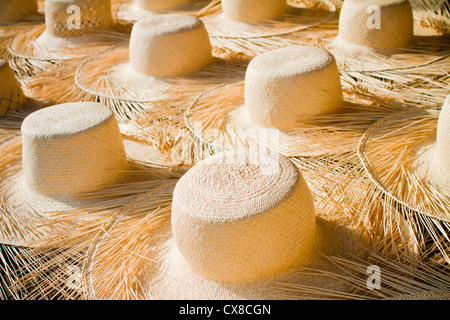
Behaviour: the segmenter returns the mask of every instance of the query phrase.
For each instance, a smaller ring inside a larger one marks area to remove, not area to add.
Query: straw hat
[[[144,165],[153,159],[149,148],[122,137],[117,121],[110,109],[98,103],[88,103],[78,102],[52,106],[33,112],[24,119],[21,126],[21,135],[8,139],[1,144],[2,154],[1,168],[2,212],[9,213],[1,217],[9,227],[0,234],[2,244],[25,245],[47,234],[51,234],[53,230],[39,229],[56,212],[92,207],[100,209],[101,205],[110,206],[113,200],[122,197],[122,201],[133,192],[133,183],[146,180],[150,187],[152,172]],[[123,188],[128,188],[124,194]],[[141,185],[138,192],[142,191]],[[112,189],[115,185],[117,190]]]
[[[10,58],[17,72],[21,75],[33,75],[48,69],[65,61],[81,56],[92,55],[93,52],[97,52],[118,41],[124,41],[128,39],[127,35],[112,29],[111,5],[110,1],[96,0],[45,0],[45,25],[40,25],[17,36],[9,45]]]
[[[450,261],[449,256],[447,233],[450,228],[450,210],[449,167],[447,151],[448,147],[448,124],[450,108],[450,96],[448,96],[440,110],[414,108],[403,112],[395,113],[380,120],[370,127],[361,140],[358,152],[364,168],[371,182],[376,189],[399,208],[419,230],[425,230],[433,245],[436,246],[441,256],[434,259],[442,259],[448,263]]]
[[[0,117],[4,117],[8,112],[10,110],[16,111],[25,107],[27,99],[22,89],[20,84],[16,78],[14,73],[7,62],[3,60],[0,60],[0,77],[2,80],[2,84],[0,87]]]
[[[138,21],[155,15],[171,13],[181,13],[188,14],[199,17],[206,14],[209,14],[210,9],[213,12],[217,10],[218,5],[216,4],[217,0],[125,0],[113,6],[113,10],[114,22],[122,29],[131,30],[133,25]]]
[[[241,54],[252,57],[263,52],[292,44],[287,36],[316,27],[332,19],[336,12],[336,7],[331,1],[275,0],[266,0],[262,1],[252,0],[241,1],[237,0],[223,0],[219,10],[202,18],[210,35],[213,46],[219,51],[229,54]]]
[[[379,0],[375,1],[371,0],[347,0],[343,3],[340,14],[338,42],[342,42],[343,46],[354,47],[361,47],[381,53],[386,54],[392,53],[402,48],[407,48],[413,43],[413,13],[409,0]],[[373,13],[373,17],[369,14]]]
[[[220,149],[254,146],[267,147],[288,156],[346,153],[353,150],[367,127],[382,116],[402,106],[379,104],[352,97],[352,101],[344,98],[339,72],[333,55],[321,48],[304,46],[291,46],[266,52],[255,57],[248,65],[244,82],[217,87],[203,93],[192,103],[185,116],[186,124],[201,144]]]
[[[212,55],[211,45],[203,22],[198,18],[185,14],[161,14],[138,21],[133,28],[128,46],[120,46],[99,54],[83,63],[78,69],[76,76],[76,83],[83,92],[84,98],[104,101],[116,111],[119,117],[130,117],[134,114],[139,112],[153,101],[175,96],[181,93],[199,92],[214,85],[242,78],[245,71],[244,62],[235,63],[217,58]]]
[[[293,286],[302,285],[331,290],[337,294],[345,292],[346,285],[330,277],[311,277],[302,273],[297,268],[318,269],[339,273],[325,257],[358,255],[364,242],[357,231],[339,224],[333,214],[316,207],[307,183],[300,172],[288,158],[273,152],[261,153],[254,150],[236,150],[209,157],[192,167],[176,184],[172,183],[141,197],[118,212],[105,227],[93,243],[87,254],[85,268],[85,278],[88,298],[113,299],[122,299],[126,296],[141,299],[265,299],[282,298],[285,293],[279,286],[284,282]],[[143,214],[134,214],[149,198],[160,199],[158,208]],[[121,264],[114,263],[116,255],[120,257]],[[122,251],[116,246],[119,242],[124,244]]]

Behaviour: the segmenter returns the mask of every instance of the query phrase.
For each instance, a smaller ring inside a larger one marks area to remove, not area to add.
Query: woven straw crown
[[[286,0],[221,0],[224,16],[228,19],[235,21],[248,22],[255,22],[274,19],[282,15],[287,9],[287,5]]]
[[[140,9],[145,10],[153,11],[168,10],[176,8],[180,6],[191,2],[195,0],[135,0],[134,2]]]
[[[416,161],[419,176],[426,180],[446,196],[450,196],[450,117],[450,94],[446,99],[440,112],[437,127],[436,140],[429,150],[421,155],[419,157]]]
[[[334,58],[328,51],[314,47],[293,46],[270,51],[259,55],[250,62],[245,77],[245,103],[250,119],[264,126],[277,128],[281,130],[294,129],[297,117],[305,117],[318,115],[335,111],[342,105],[343,96],[338,69]]]
[[[219,282],[232,283],[259,280],[276,275],[299,264],[307,265],[311,255],[315,237],[315,211],[311,193],[298,169],[286,158],[274,153],[252,152],[248,153],[240,151],[212,156],[199,163],[180,179],[175,189],[172,208],[172,231],[179,250],[193,271],[202,276]]]
[[[4,0],[1,2],[0,19],[0,24],[4,22],[10,22],[15,20],[23,16],[31,14],[37,14],[37,0]]]
[[[345,0],[341,9],[339,21],[339,34],[338,39],[350,48],[352,46],[367,48],[379,53],[384,53],[388,54],[394,52],[400,48],[406,48],[411,45],[413,38],[413,17],[411,5],[408,0]],[[379,25],[376,24],[379,19]]]
[[[111,5],[110,0],[46,0],[45,7],[46,30],[51,36],[62,38],[77,37],[93,33],[109,27],[112,21],[111,14]],[[75,16],[79,14],[79,18]]]
[[[120,171],[125,170],[128,166],[123,143],[116,119],[110,109],[98,103],[79,103],[63,104],[45,108],[30,114],[22,123],[23,163],[24,181],[28,189],[38,194],[51,195],[74,195],[95,190],[118,181],[121,177]]]
[[[9,110],[18,110],[24,107],[27,101],[27,100],[19,83],[16,78],[14,73],[7,62],[3,60],[0,60],[0,77],[1,81],[0,90],[0,117],[4,117]]]
[[[133,27],[130,39],[130,60],[133,70],[150,76],[159,77],[183,75],[193,73],[201,70],[209,65],[212,60],[212,50],[208,35],[203,22],[199,19],[190,15],[178,14],[166,14],[147,18],[139,21]]]

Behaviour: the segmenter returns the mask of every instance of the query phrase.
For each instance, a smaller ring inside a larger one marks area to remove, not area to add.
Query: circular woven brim
[[[100,190],[76,196],[45,196],[29,190],[24,184],[22,162],[22,146],[21,135],[16,135],[4,141],[0,146],[1,153],[0,180],[0,190],[2,190],[2,200],[0,206],[0,243],[12,245],[27,246],[67,226],[49,223],[53,217],[57,217],[75,212],[79,212],[87,214],[95,212],[107,212],[125,204],[138,194],[154,187],[158,182],[175,174],[163,164],[161,156],[150,146],[125,138],[124,143],[130,167],[122,173],[122,180],[115,184]],[[82,221],[82,213],[79,220]]]
[[[90,56],[111,46],[129,40],[128,34],[113,30],[105,30],[84,36],[68,38],[60,38],[52,36],[46,32],[45,24],[40,24],[24,32],[17,35],[8,45],[8,53],[10,62],[19,75],[33,75],[49,68],[57,66],[65,61],[79,57]]]
[[[392,114],[380,120],[370,127],[361,139],[358,152],[364,168],[370,179],[385,195],[406,209],[417,214],[446,223],[450,223],[450,205],[449,198],[442,194],[425,179],[421,178],[417,165],[417,160],[422,153],[430,152],[436,140],[437,124],[439,112],[435,110],[413,109]],[[446,174],[442,171],[441,176]]]
[[[207,89],[226,82],[235,82],[243,79],[245,74],[246,66],[245,62],[234,61],[215,58],[209,66],[202,70],[189,75],[173,77],[159,78],[139,73],[132,69],[130,62],[128,46],[119,46],[96,55],[83,63],[77,70],[75,80],[78,87],[83,91],[84,99],[101,100],[116,111],[118,115],[125,118],[132,117],[136,114],[142,112],[144,108],[152,105],[152,103],[177,96],[194,96]]]
[[[125,30],[131,30],[135,22],[155,15],[167,13],[176,13],[189,14],[197,16],[206,13],[210,7],[217,7],[212,0],[190,1],[185,4],[169,10],[161,11],[152,11],[140,9],[133,0],[121,2],[115,6],[113,4],[113,19],[118,28]],[[215,10],[211,8],[211,10]]]
[[[204,92],[193,102],[186,112],[185,116],[186,124],[200,143],[211,148],[220,149],[227,149],[243,147],[269,148],[287,156],[314,156],[328,154],[341,154],[354,151],[362,135],[369,126],[385,115],[403,108],[397,105],[383,105],[361,96],[359,100],[354,96],[350,99],[346,99],[339,111],[322,115],[299,118],[297,126],[290,131],[281,131],[274,128],[266,128],[252,121],[247,113],[244,100],[244,81],[239,83],[223,85]]]
[[[289,290],[289,286],[293,287],[298,286],[324,292],[330,290],[337,295],[345,292],[348,288],[346,284],[332,277],[333,273],[339,274],[339,270],[327,260],[327,256],[349,257],[361,254],[364,241],[356,230],[344,226],[335,221],[323,210],[318,210],[317,224],[319,234],[315,249],[316,257],[308,268],[295,268],[276,278],[253,283],[226,285],[203,278],[193,273],[186,264],[177,249],[172,238],[170,217],[171,215],[172,195],[175,183],[172,183],[146,194],[123,208],[106,224],[103,231],[99,234],[87,253],[84,277],[87,297],[93,299],[122,299],[126,298],[139,299],[281,299],[287,296],[298,298],[314,297],[314,294],[306,294],[301,290]],[[311,275],[312,270],[320,270],[329,276]],[[155,204],[151,208],[145,204],[150,200]],[[146,207],[144,212],[139,208]]]

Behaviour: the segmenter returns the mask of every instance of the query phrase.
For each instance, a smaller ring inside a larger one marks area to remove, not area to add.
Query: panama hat
[[[14,68],[19,75],[33,75],[68,60],[82,56],[90,55],[118,41],[124,41],[129,38],[126,34],[116,31],[112,28],[111,7],[110,1],[90,0],[46,0],[45,7],[45,23],[15,37],[9,46],[9,58]]]
[[[448,140],[448,115],[450,108],[450,95],[445,101],[441,109],[412,109],[390,115],[381,119],[371,126],[361,139],[358,150],[358,154],[361,160],[362,166],[374,189],[379,190],[373,194],[373,198],[381,195],[390,201],[392,205],[385,208],[386,214],[394,207],[401,211],[418,230],[423,232],[430,243],[429,253],[429,259],[449,262],[449,253],[448,234],[450,219],[448,168],[447,146]]]
[[[120,28],[126,30],[131,30],[133,25],[138,21],[155,15],[171,13],[176,13],[189,14],[194,16],[201,17],[217,11],[220,1],[214,0],[125,0],[112,5],[114,23]]]
[[[216,50],[225,54],[236,54],[251,57],[263,52],[293,44],[289,40],[289,36],[293,34],[306,34],[310,28],[317,27],[333,18],[336,13],[336,5],[330,1],[311,1],[295,0],[291,1],[281,0],[267,0],[261,1],[249,0],[245,1],[233,0],[225,0],[220,2],[218,10],[202,18],[210,35],[212,43]]]
[[[153,172],[148,167],[157,156],[151,149],[132,140],[123,138],[116,119],[111,110],[102,104],[80,102],[51,106],[33,112],[24,119],[21,125],[21,135],[5,140],[1,146],[1,184],[3,220],[1,238],[2,243],[17,245],[26,245],[47,234],[51,234],[51,230],[46,230],[45,222],[52,218],[53,213],[83,208],[100,209],[98,205],[111,206],[115,199],[120,202],[133,194],[133,181],[141,185],[137,187],[141,191],[143,181],[147,180],[149,187],[158,174],[164,178],[164,170],[158,170],[155,163]]]
[[[213,56],[208,34],[203,23],[199,18],[185,14],[161,14],[141,20],[134,24],[128,46],[120,46],[101,53],[84,62],[78,69],[76,75],[76,83],[82,91],[83,99],[90,99],[99,100],[112,107],[121,118],[129,118],[138,113],[153,102],[181,94],[192,95],[213,86],[229,81],[242,79],[245,71],[246,62],[222,59]]]
[[[252,146],[267,147],[288,156],[311,156],[327,154],[341,154],[354,150],[361,136],[370,125],[381,117],[395,110],[402,109],[402,105],[377,102],[361,95],[359,99],[349,96],[344,96],[338,69],[333,55],[321,48],[305,46],[292,46],[265,52],[252,59],[247,68],[244,82],[222,85],[202,93],[194,100],[185,113],[184,120],[176,129],[181,130],[185,125],[192,133],[191,139],[184,139],[178,142],[181,149],[195,149],[200,145],[199,150],[221,150]],[[137,118],[136,136],[144,135],[148,126],[146,114]],[[162,149],[166,148],[169,153],[179,151],[172,145],[161,145]],[[164,114],[168,108],[155,110],[155,119],[159,113]]]
[[[126,297],[136,299],[259,299],[282,298],[284,290],[277,290],[277,285],[283,281],[292,285],[301,284],[329,289],[338,294],[345,291],[345,285],[326,277],[313,277],[295,272],[297,267],[322,268],[330,272],[334,269],[324,256],[357,255],[364,241],[356,230],[351,231],[332,218],[333,213],[316,208],[307,183],[300,172],[289,159],[274,152],[259,153],[254,150],[234,150],[209,157],[194,166],[176,183],[171,183],[140,198],[119,210],[93,242],[85,259],[84,277],[88,298],[109,299],[122,299]],[[146,202],[146,198],[160,198],[160,204],[151,211],[139,214],[133,212]],[[120,255],[120,263],[113,263],[115,255]],[[109,276],[115,273],[118,277]]]

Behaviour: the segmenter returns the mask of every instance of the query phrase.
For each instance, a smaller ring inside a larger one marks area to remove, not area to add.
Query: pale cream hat
[[[355,94],[350,98],[344,96],[338,69],[333,55],[321,48],[304,46],[292,46],[266,52],[255,57],[250,63],[247,69],[244,82],[219,87],[202,93],[191,105],[185,113],[186,124],[200,144],[221,149],[252,146],[267,147],[275,150],[287,156],[330,154],[350,152],[354,149],[363,133],[372,123],[389,112],[401,108],[396,105],[378,105],[369,99],[358,98]]]
[[[447,235],[450,225],[450,211],[449,166],[447,153],[448,139],[448,116],[450,108],[450,96],[448,96],[441,109],[418,109],[414,108],[387,116],[381,119],[368,129],[360,142],[358,153],[365,171],[371,182],[378,191],[377,194],[381,194],[389,200],[402,212],[410,216],[410,223],[416,226],[417,230],[424,232],[426,237],[439,253],[440,257],[434,258],[449,262],[449,246]]]
[[[413,43],[413,14],[411,6],[408,0],[345,0],[340,11],[338,42],[347,47],[356,49],[361,48],[383,54],[390,54],[402,49],[408,48]]]
[[[122,136],[116,118],[110,109],[100,103],[78,102],[45,107],[28,115],[21,124],[21,135],[6,140],[1,144],[2,164],[0,169],[1,179],[0,188],[3,192],[2,212],[9,212],[8,216],[2,215],[2,220],[11,227],[2,230],[0,235],[2,243],[18,245],[27,245],[46,234],[52,234],[52,228],[46,229],[46,222],[54,213],[88,207],[100,210],[102,204],[108,208],[114,198],[120,198],[120,193],[112,191],[101,193],[109,188],[122,185],[129,188],[122,200],[132,193],[133,183],[149,179],[152,173],[144,164],[153,160],[148,151],[149,147],[144,146]]]
[[[120,117],[128,118],[150,106],[152,101],[158,101],[170,96],[177,96],[177,92],[185,93],[198,92],[215,85],[243,77],[245,70],[243,62],[234,65],[225,60],[214,57],[208,35],[203,22],[198,18],[185,14],[161,14],[141,20],[134,24],[128,46],[120,46],[99,54],[83,63],[78,69],[76,76],[76,83],[87,99],[93,99],[103,101],[114,109]]]
[[[316,208],[307,183],[300,172],[288,158],[273,152],[262,153],[246,150],[234,150],[209,157],[194,166],[174,185],[173,183],[142,197],[119,211],[104,228],[90,248],[85,259],[85,280],[88,298],[105,299],[122,299],[126,296],[135,299],[278,299],[289,293],[283,291],[282,284],[316,287],[326,290],[333,290],[337,294],[345,292],[347,286],[332,278],[308,276],[298,271],[299,266],[339,273],[325,256],[346,256],[359,255],[363,241],[357,231],[339,224],[333,217],[333,213]],[[133,215],[148,198],[160,198],[161,205],[146,214]],[[122,263],[111,263],[118,255]],[[168,202],[162,200],[173,196],[173,200]],[[121,249],[116,245],[120,242],[125,244]],[[300,294],[297,298],[307,297]]]

